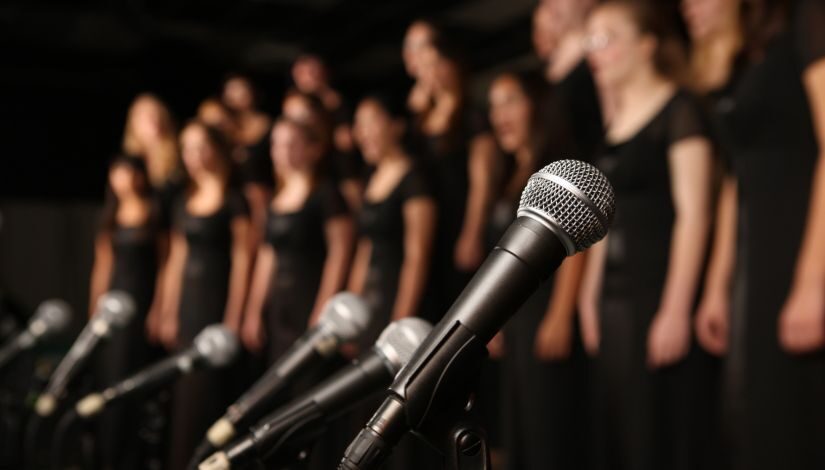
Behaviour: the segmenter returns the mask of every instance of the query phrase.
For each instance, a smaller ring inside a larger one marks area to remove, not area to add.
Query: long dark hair
[[[768,45],[787,25],[790,7],[790,0],[742,0],[741,9],[741,16],[744,40],[744,51],[746,58],[752,61],[761,60]]]
[[[228,185],[233,182],[233,176],[235,172],[235,163],[231,156],[233,150],[233,146],[224,132],[197,119],[191,119],[183,128],[181,134],[191,127],[199,127],[203,129],[210,145],[214,150],[219,163],[223,167],[225,174],[225,184]],[[191,184],[191,176],[187,174],[190,184]]]
[[[300,132],[307,143],[320,146],[322,151],[319,160],[313,168],[312,175],[313,182],[316,183],[330,172],[330,165],[328,152],[323,151],[324,137],[314,128],[308,124],[300,121],[283,116],[279,116],[273,124],[273,130],[280,125],[287,125],[291,126]],[[276,192],[282,188],[283,184],[282,176],[276,171]]]
[[[142,184],[136,188],[138,194],[143,200],[148,200],[153,204],[150,212],[149,223],[155,221],[157,215],[157,211],[154,202],[152,189],[145,161],[142,158],[118,154],[113,158],[109,167],[109,175],[116,168],[124,166],[128,168],[142,179]],[[99,229],[102,231],[110,232],[116,228],[117,224],[117,214],[119,207],[119,200],[107,180],[104,198],[104,203],[100,218]]]

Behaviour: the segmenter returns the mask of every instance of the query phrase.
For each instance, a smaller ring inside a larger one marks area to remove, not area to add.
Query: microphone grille
[[[56,299],[52,299],[43,302],[39,305],[32,318],[30,324],[41,322],[42,334],[51,334],[60,332],[67,326],[71,319],[72,310],[68,303],[64,301]]]
[[[546,166],[531,176],[522,194],[518,211],[519,216],[528,216],[548,225],[562,240],[565,244],[569,255],[587,249],[605,236],[612,222],[615,211],[615,198],[613,188],[603,173],[590,164],[575,160],[559,160]]]
[[[366,329],[370,321],[371,316],[371,312],[365,301],[357,295],[349,292],[340,292],[329,299],[325,305],[320,320],[320,324],[324,325],[331,330],[334,335],[338,337],[341,342],[349,342],[358,339]]]
[[[239,344],[236,335],[227,328],[219,324],[208,325],[193,340],[194,346],[197,351],[206,361],[211,367],[221,367],[227,365],[233,361],[239,350]]]
[[[100,315],[101,319],[111,326],[116,327],[123,327],[127,325],[135,313],[136,307],[134,300],[129,294],[123,291],[113,290],[102,295],[97,305],[98,315]]]
[[[415,351],[431,331],[432,327],[430,323],[418,317],[407,317],[391,323],[385,328],[375,343],[375,347],[384,357],[388,366],[396,373],[409,361]]]

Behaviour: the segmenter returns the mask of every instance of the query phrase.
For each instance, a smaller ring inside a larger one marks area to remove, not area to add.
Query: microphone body
[[[58,300],[50,300],[42,303],[35,312],[26,329],[19,333],[0,348],[0,368],[4,367],[19,354],[35,346],[37,342],[49,336],[59,333],[68,325],[71,315],[71,308],[65,302]]]

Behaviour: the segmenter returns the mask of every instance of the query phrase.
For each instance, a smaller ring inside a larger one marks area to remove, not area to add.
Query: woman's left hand
[[[675,364],[686,356],[690,347],[692,330],[691,325],[691,319],[689,310],[660,310],[655,316],[649,330],[648,337],[648,365],[651,369],[655,369]]]
[[[825,345],[825,287],[814,282],[800,285],[794,285],[779,317],[778,330],[778,337],[780,344],[789,354],[801,354],[811,352],[821,348]]]
[[[456,242],[454,254],[454,262],[457,268],[463,271],[471,271],[476,269],[482,263],[484,256],[483,244],[478,237],[462,235]]]
[[[534,353],[537,358],[544,361],[558,361],[566,359],[570,356],[573,336],[572,319],[561,315],[550,315],[550,317],[542,321],[536,334],[534,342]]]

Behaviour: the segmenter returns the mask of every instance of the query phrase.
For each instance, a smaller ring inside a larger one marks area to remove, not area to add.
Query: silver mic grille
[[[352,293],[342,292],[331,297],[324,307],[319,323],[325,327],[344,343],[356,340],[362,335],[370,322],[371,314],[369,308],[362,298]]]
[[[107,324],[113,327],[118,328],[126,326],[134,315],[136,308],[133,298],[127,293],[123,291],[110,291],[101,296],[97,305],[97,316]]]
[[[605,236],[612,222],[615,211],[615,200],[613,188],[605,176],[593,166],[577,160],[560,160],[550,164],[531,176],[522,194],[518,211],[518,216],[528,216],[544,224],[560,237],[570,255],[588,248]]]
[[[419,317],[407,317],[391,323],[385,328],[375,343],[375,348],[386,360],[385,362],[395,375],[410,359],[415,351],[430,332],[432,328],[431,324]]]
[[[67,326],[70,321],[72,313],[71,307],[65,301],[55,299],[42,302],[38,307],[30,321],[29,326],[31,333],[37,336],[49,335],[57,333],[61,331]]]
[[[193,343],[196,350],[207,362],[211,367],[222,367],[232,362],[237,354],[239,349],[238,339],[231,331],[222,325],[218,324],[214,324],[206,327],[194,338]]]

